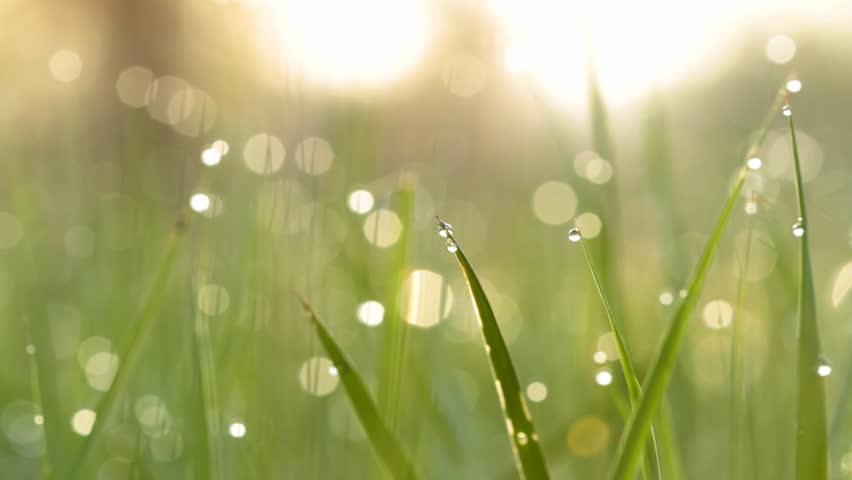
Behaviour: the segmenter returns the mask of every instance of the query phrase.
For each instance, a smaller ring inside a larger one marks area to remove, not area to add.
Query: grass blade
[[[666,389],[676,362],[689,319],[694,311],[707,273],[721,239],[722,234],[747,177],[747,168],[744,164],[740,169],[735,183],[727,198],[708,242],[705,246],[689,285],[687,296],[679,306],[666,333],[660,350],[651,367],[640,404],[626,425],[625,431],[609,476],[610,480],[629,480],[633,476],[652,423]],[[783,98],[780,91],[773,106],[767,114],[757,136],[747,151],[745,158],[749,158],[757,152],[765,137],[772,119],[776,113]]]
[[[579,228],[575,227],[569,235],[572,240],[577,236],[581,245],[586,261],[597,291],[605,310],[608,319],[609,325],[614,337],[627,387],[631,409],[635,411],[642,396],[642,389],[626,347],[624,340],[616,323],[614,313],[600,280],[587,244]],[[642,464],[643,476],[646,480],[654,478],[662,478],[659,468],[659,459],[653,427],[651,427],[650,437]]]
[[[355,412],[359,419],[374,450],[381,459],[394,479],[405,480],[415,480],[419,478],[399,442],[382,420],[376,405],[371,398],[365,383],[355,370],[352,363],[333,339],[327,329],[304,298],[298,296],[308,318],[315,329],[319,339],[339,373],[341,381]]]
[[[156,318],[154,314],[164,294],[177,253],[185,235],[182,227],[178,226],[170,237],[153,283],[140,311],[133,323],[134,327],[129,338],[129,343],[123,355],[119,357],[121,361],[109,389],[101,399],[97,407],[95,421],[89,434],[85,438],[72,467],[69,471],[69,478],[77,478],[85,464],[107,421],[116,405],[116,401],[120,393],[124,391],[146,342],[152,331]]]
[[[454,253],[463,273],[472,297],[485,347],[495,382],[517,466],[521,477],[527,480],[549,479],[549,475],[537,434],[523,395],[522,389],[492,308],[480,283],[471,265],[453,235],[451,226],[438,219],[441,235],[447,238],[448,250]]]
[[[797,338],[798,362],[797,368],[796,449],[796,480],[819,480],[828,478],[828,447],[824,381],[818,370],[821,363],[821,347],[815,309],[815,298],[808,242],[809,228],[805,205],[802,177],[793,116],[788,103],[783,110],[788,119],[794,160],[796,192],[799,221],[803,225],[799,235],[800,251]]]

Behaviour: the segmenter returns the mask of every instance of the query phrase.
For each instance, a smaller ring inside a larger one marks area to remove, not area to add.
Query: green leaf
[[[453,242],[456,248],[454,253],[463,273],[474,303],[480,329],[492,372],[519,473],[527,480],[549,479],[549,475],[538,437],[517,376],[515,368],[511,360],[508,349],[501,333],[492,308],[480,283],[471,265],[458,244],[451,231],[447,229],[448,242]],[[447,225],[439,220],[439,224],[443,228]]]
[[[824,381],[823,377],[818,374],[818,368],[821,363],[821,347],[815,308],[815,299],[808,243],[810,232],[806,211],[798,148],[792,111],[789,111],[788,119],[794,159],[798,215],[803,226],[803,233],[799,236],[800,250],[797,338],[798,364],[797,368],[796,447],[796,480],[822,480],[828,478],[828,444]]]
[[[359,419],[374,450],[381,459],[394,479],[403,480],[417,480],[419,477],[398,440],[383,422],[363,380],[353,367],[352,363],[331,336],[327,329],[304,298],[298,297],[310,322],[314,326],[318,337],[337,370],[346,393],[356,414]]]
[[[642,397],[642,391],[640,383],[637,377],[625,343],[615,320],[613,311],[598,275],[590,252],[581,231],[577,228],[579,238],[586,261],[597,291],[605,310],[611,330],[615,339],[620,361],[627,386],[631,409],[635,411]],[[659,461],[655,436],[652,428],[642,466],[644,479],[662,478],[659,468]]]
[[[747,168],[744,164],[739,170],[736,181],[726,200],[709,240],[705,246],[689,285],[687,296],[679,306],[664,337],[661,348],[651,367],[645,386],[642,400],[627,424],[623,436],[624,440],[619,446],[609,477],[612,480],[628,480],[633,477],[644,445],[650,432],[652,422],[656,414],[676,363],[688,322],[696,306],[704,281],[729,218],[747,177]],[[775,102],[765,117],[761,128],[744,156],[746,160],[758,151],[765,137],[772,119],[777,112],[783,98],[780,90]]]

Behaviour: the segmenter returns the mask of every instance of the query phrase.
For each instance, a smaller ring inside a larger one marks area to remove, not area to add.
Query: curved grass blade
[[[85,438],[78,454],[69,472],[68,478],[77,478],[85,464],[116,404],[116,400],[131,377],[133,371],[141,356],[141,352],[156,323],[156,310],[164,294],[177,253],[184,237],[183,227],[179,224],[170,237],[153,283],[140,311],[133,323],[133,330],[129,338],[129,343],[120,356],[121,361],[109,389],[101,399],[97,407],[95,421],[89,434]]]
[[[619,446],[616,457],[609,476],[610,480],[629,480],[633,476],[654,418],[666,389],[676,362],[689,319],[694,311],[707,273],[730,215],[744,185],[747,174],[747,168],[744,164],[740,169],[735,183],[727,198],[708,242],[705,246],[689,285],[687,295],[676,311],[673,319],[664,337],[661,348],[651,367],[640,404],[628,422],[623,435],[624,440]],[[757,136],[748,149],[745,158],[748,159],[756,153],[765,138],[772,120],[784,98],[780,90],[772,107],[767,114]]]
[[[642,391],[640,383],[637,377],[624,340],[615,321],[613,310],[607,297],[597,272],[591,255],[582,233],[577,225],[568,236],[573,240],[573,235],[577,235],[597,291],[605,310],[611,330],[615,339],[620,361],[627,386],[631,409],[635,411],[642,396]],[[663,478],[659,469],[659,461],[655,435],[652,426],[642,465],[643,478],[650,480],[654,478]]]
[[[485,347],[488,357],[519,473],[523,479],[530,480],[550,479],[539,441],[531,416],[527,407],[519,381],[507,347],[488,299],[473,269],[453,235],[451,226],[438,219],[441,236],[446,236],[448,251],[454,253],[463,273],[472,297]]]
[[[809,228],[805,205],[803,186],[794,122],[789,103],[784,107],[784,113],[787,117],[791,138],[794,161],[796,191],[799,221],[802,227],[799,234],[800,250],[797,338],[798,363],[797,367],[796,452],[796,480],[823,480],[828,478],[828,445],[824,382],[818,371],[821,361],[820,355],[821,347],[815,309],[815,298],[808,242]]]
[[[360,421],[373,448],[382,461],[393,478],[401,480],[418,480],[419,478],[415,470],[397,439],[383,422],[376,406],[372,399],[364,382],[355,370],[352,363],[333,339],[327,329],[304,298],[297,294],[300,302],[310,322],[315,328],[319,339],[339,373],[341,381],[354,410]]]

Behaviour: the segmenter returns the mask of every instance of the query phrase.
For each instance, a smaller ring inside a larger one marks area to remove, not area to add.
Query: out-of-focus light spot
[[[121,102],[133,108],[140,108],[145,106],[149,103],[152,93],[152,87],[156,79],[155,75],[149,69],[139,66],[131,66],[120,72],[116,81],[116,91]]]
[[[84,368],[88,384],[94,389],[100,391],[107,391],[111,385],[118,368],[119,363],[119,359],[118,355],[105,351],[93,354],[88,360]]]
[[[818,376],[819,375],[824,377],[830,375],[832,371],[832,367],[829,365],[820,365],[817,369]]]
[[[328,371],[329,375],[336,376],[340,375],[339,374],[339,371],[337,367],[333,365],[334,366],[329,367]]]
[[[213,142],[211,147],[219,152],[223,156],[228,154],[230,148],[228,142],[220,139]]]
[[[200,288],[197,295],[197,303],[198,307],[204,314],[213,316],[223,313],[228,309],[230,302],[230,298],[227,290],[223,286],[212,284],[207,284]]]
[[[771,136],[767,138],[763,171],[770,177],[786,181],[791,181],[795,180],[794,162],[790,161],[793,155],[792,146],[789,140],[789,134],[784,130],[773,131]],[[820,141],[809,133],[797,128],[796,133],[802,178],[803,182],[809,182],[817,178],[823,167],[825,155]]]
[[[195,211],[200,213],[206,211],[210,206],[210,197],[207,195],[202,193],[198,193],[191,196],[189,203],[191,208]]]
[[[445,64],[442,74],[442,79],[445,86],[452,94],[461,97],[471,97],[480,91],[485,83],[487,76],[487,71],[484,62],[474,55],[466,54],[457,54],[448,59]]]
[[[144,433],[150,437],[156,438],[160,438],[170,433],[174,420],[165,403],[159,396],[152,394],[145,394],[137,399],[134,405],[134,412],[137,420]]]
[[[531,402],[540,402],[546,399],[548,392],[547,386],[541,382],[533,382],[528,385],[526,391],[527,396]]]
[[[427,270],[415,270],[410,275],[407,281],[407,287],[408,297],[406,315],[406,320],[409,324],[426,328],[435,326],[448,315],[452,307],[453,297],[451,289],[440,274]]]
[[[71,424],[72,428],[77,435],[85,436],[89,435],[96,419],[96,413],[90,409],[81,409],[72,415]]]
[[[354,2],[347,0],[300,0],[288,2],[276,2],[281,5],[267,15],[267,24],[260,26],[260,35],[281,35],[280,44],[292,70],[300,71],[311,80],[338,86],[380,86],[412,70],[422,57],[431,30],[428,2],[421,0],[365,0]]]
[[[35,345],[31,344],[27,344],[25,348],[25,352],[28,354],[33,355],[36,353],[36,349]]]
[[[785,64],[789,62],[794,58],[796,51],[796,46],[794,41],[789,37],[785,35],[775,35],[768,40],[765,49],[766,57],[772,62],[778,64]]]
[[[686,298],[688,294],[689,293],[687,289],[682,289],[678,291],[680,298]]]
[[[214,166],[219,164],[222,157],[222,153],[217,149],[212,147],[204,150],[201,155],[201,159],[203,164],[209,166]]]
[[[382,323],[385,311],[383,305],[376,301],[371,300],[362,303],[357,307],[356,315],[360,322],[368,326],[376,326]]]
[[[573,454],[582,457],[589,457],[597,455],[603,452],[609,442],[610,432],[609,425],[597,416],[585,416],[575,422],[571,427],[567,435],[567,439],[568,447]]]
[[[715,300],[709,302],[704,306],[703,313],[703,320],[706,326],[712,329],[719,329],[728,327],[731,323],[733,319],[733,308],[729,303],[723,300]]]
[[[234,438],[241,438],[245,436],[246,432],[246,427],[243,423],[239,422],[234,422],[230,424],[228,431],[230,436]]]
[[[748,168],[752,170],[756,170],[760,169],[762,165],[762,161],[759,157],[754,157],[747,160],[747,164]]]
[[[110,352],[112,348],[112,344],[110,340],[106,338],[98,336],[93,336],[85,339],[80,343],[77,352],[77,359],[80,366],[85,370],[90,359],[95,355],[104,352]]]
[[[50,72],[55,80],[65,83],[72,82],[78,78],[82,70],[82,61],[80,55],[76,52],[69,50],[59,50],[52,55],[48,64]]]
[[[360,214],[365,214],[372,210],[375,202],[372,194],[366,190],[356,190],[351,193],[348,198],[348,205],[351,211]]]
[[[391,246],[398,240],[402,230],[402,225],[400,219],[393,211],[385,209],[379,209],[366,216],[363,226],[363,233],[369,242],[379,247],[384,248]]]
[[[530,66],[530,56],[525,47],[516,43],[512,43],[505,48],[504,53],[504,63],[509,72],[518,73],[526,71]]]
[[[848,262],[840,268],[835,276],[831,294],[832,306],[837,309],[852,287],[852,262]]]
[[[82,259],[91,256],[94,250],[94,233],[88,227],[80,225],[69,228],[64,235],[64,245],[66,253],[70,256],[75,258]]]
[[[558,225],[566,222],[573,218],[577,204],[577,197],[572,187],[568,184],[556,181],[548,181],[539,186],[534,192],[532,202],[533,210],[537,218],[544,223],[552,225]]]
[[[40,407],[33,402],[22,400],[12,402],[5,407],[0,415],[0,428],[18,452],[22,454],[31,450],[30,446],[37,448],[32,448],[34,454],[40,453],[39,445],[43,445],[44,435],[44,429],[42,425],[44,421]],[[18,447],[26,447],[22,450]],[[27,457],[34,456],[26,454]]]
[[[752,199],[748,199],[745,204],[744,207],[744,212],[748,215],[753,215],[757,214],[758,210],[758,203],[756,200]]]
[[[791,79],[793,80],[789,80],[786,84],[786,88],[789,92],[793,93],[797,93],[801,91],[802,87],[802,83],[800,80],[796,79]]]
[[[606,353],[602,351],[596,351],[593,355],[593,359],[595,363],[600,364],[604,364],[608,359],[608,357]]]
[[[0,249],[9,249],[15,247],[21,239],[23,235],[23,227],[17,217],[7,212],[0,212]]]
[[[674,297],[672,293],[667,291],[661,292],[658,298],[659,302],[663,305],[670,305],[674,302]]]
[[[597,153],[590,151],[582,151],[575,156],[574,164],[574,168],[577,175],[595,184],[604,184],[610,181],[613,175],[613,169],[611,163],[600,157]]]
[[[334,160],[334,153],[332,147],[325,139],[317,137],[309,137],[300,142],[295,151],[295,161],[298,168],[304,172],[313,175],[321,175],[330,169]]]
[[[339,381],[339,376],[334,376],[329,373],[329,368],[334,366],[330,359],[323,357],[313,357],[301,365],[298,377],[301,388],[308,393],[318,396],[324,396],[329,394],[337,388]]]
[[[596,383],[602,386],[606,386],[610,385],[613,379],[612,375],[609,371],[603,370],[596,373],[595,379]]]
[[[601,233],[602,223],[600,217],[593,213],[587,212],[579,215],[576,220],[583,237],[584,238],[588,239],[597,237]]]
[[[268,174],[279,170],[283,165],[286,152],[283,144],[278,137],[264,133],[260,133],[255,135],[248,139],[243,150],[243,159],[247,167],[256,174]]]

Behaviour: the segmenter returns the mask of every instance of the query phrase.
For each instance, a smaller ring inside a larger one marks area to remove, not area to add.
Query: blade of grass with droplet
[[[84,438],[83,443],[75,460],[69,472],[68,478],[78,478],[96,442],[100,439],[102,430],[116,405],[116,400],[129,380],[156,322],[156,310],[164,294],[180,246],[184,237],[183,226],[178,226],[171,235],[166,246],[164,255],[160,263],[153,283],[134,322],[128,345],[119,355],[120,363],[110,387],[97,405],[95,421],[89,435]]]
[[[405,480],[417,480],[419,477],[398,440],[383,422],[378,409],[371,397],[365,383],[354,368],[352,363],[331,336],[327,329],[304,298],[297,295],[302,306],[309,320],[314,327],[320,341],[337,370],[348,398],[376,454],[382,461],[394,479]]]
[[[822,480],[828,478],[828,447],[824,379],[818,372],[820,362],[821,348],[815,308],[815,299],[808,241],[810,230],[806,211],[800,162],[792,111],[786,111],[791,139],[795,171],[795,179],[798,213],[805,230],[799,237],[800,251],[797,334],[797,346],[798,360],[797,364],[796,451],[796,480]]]
[[[625,343],[615,320],[613,311],[597,272],[589,249],[580,231],[579,240],[590,272],[598,294],[604,307],[609,324],[615,340],[628,392],[631,409],[635,411],[642,396],[642,391],[640,383],[637,377]],[[661,478],[655,434],[652,426],[642,465],[643,478],[650,480],[654,478]]]
[[[664,337],[660,350],[651,367],[645,386],[642,401],[627,423],[623,436],[624,440],[619,446],[609,477],[613,480],[629,480],[635,472],[652,423],[667,387],[678,356],[688,321],[694,311],[706,276],[734,206],[744,185],[747,174],[747,168],[744,164],[740,169],[735,183],[726,200],[708,242],[705,246],[689,284],[687,296],[679,306]],[[757,152],[766,136],[773,117],[784,98],[780,90],[775,101],[764,119],[762,126],[746,153],[745,159],[749,158]]]
[[[529,480],[549,479],[549,475],[534,424],[525,401],[518,377],[492,308],[482,287],[472,267],[452,233],[447,231],[448,242],[453,242],[456,247],[454,253],[463,273],[473,301],[480,329],[496,386],[517,466],[522,478]]]

